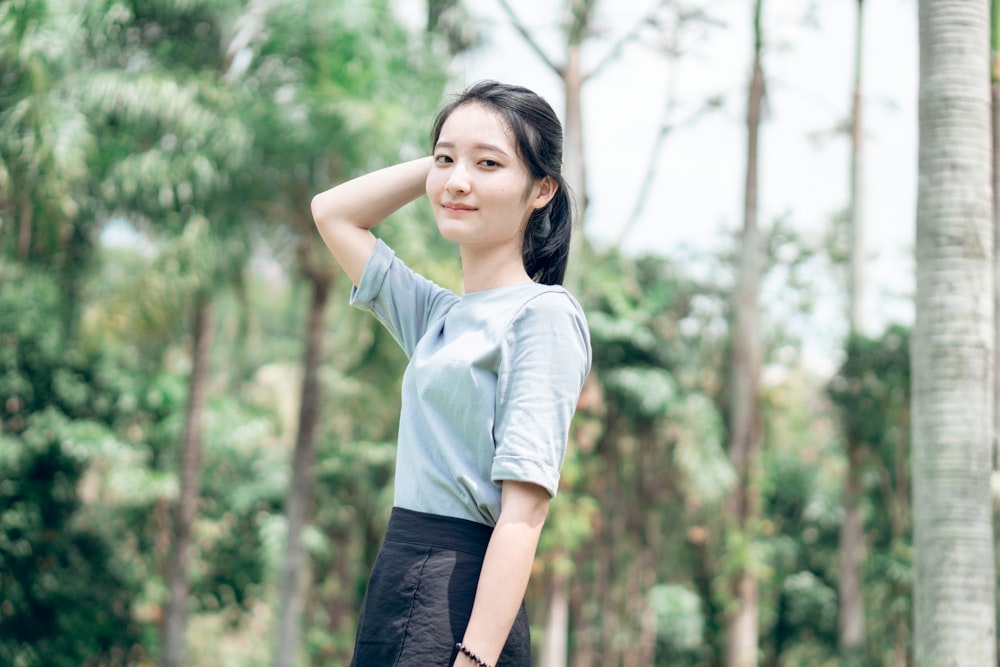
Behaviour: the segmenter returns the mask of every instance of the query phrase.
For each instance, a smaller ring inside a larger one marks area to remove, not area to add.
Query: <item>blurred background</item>
[[[349,286],[315,233],[308,205],[313,194],[360,173],[429,152],[430,121],[446,97],[482,77],[527,85],[549,99],[566,124],[566,169],[581,212],[568,284],[588,312],[595,362],[572,428],[570,448],[528,592],[537,664],[549,666],[723,665],[728,648],[750,640],[762,665],[906,665],[910,654],[912,546],[907,458],[917,135],[917,24],[913,0],[815,2],[773,0],[6,0],[0,3],[0,664],[22,667],[348,665],[366,577],[388,519],[403,353],[373,319],[347,306]],[[438,237],[425,199],[393,215],[378,231],[414,269],[455,290],[462,284],[456,251]]]

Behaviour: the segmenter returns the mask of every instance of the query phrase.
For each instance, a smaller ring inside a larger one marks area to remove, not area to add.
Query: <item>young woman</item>
[[[561,173],[562,129],[552,107],[528,89],[484,81],[471,87],[443,108],[432,127],[433,155],[369,173],[317,195],[311,205],[316,224],[330,251],[352,281],[351,303],[372,312],[389,330],[410,358],[403,380],[393,507],[388,529],[372,570],[360,618],[352,666],[530,666],[530,641],[523,599],[550,499],[555,496],[571,418],[590,365],[590,341],[584,314],[572,296],[560,286],[566,269],[572,223],[570,199]],[[464,287],[461,297],[412,272],[370,229],[404,205],[427,193],[440,234],[459,245]]]

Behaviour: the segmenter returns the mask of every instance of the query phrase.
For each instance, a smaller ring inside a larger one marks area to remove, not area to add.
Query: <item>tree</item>
[[[172,276],[190,327],[190,371],[179,470],[180,485],[167,575],[169,592],[163,628],[163,663],[168,667],[178,667],[185,662],[185,636],[195,524],[201,487],[202,429],[210,377],[209,356],[214,329],[213,314],[215,292],[238,275],[249,250],[244,236],[227,234],[239,220],[239,200],[233,194],[250,145],[250,135],[234,112],[233,91],[222,85],[221,38],[227,5],[215,3],[177,3],[165,0],[110,13],[104,6],[89,7],[83,17],[92,30],[89,45],[102,70],[92,75],[83,101],[92,111],[102,155],[108,162],[96,171],[104,177],[101,190],[107,209],[129,215],[155,236],[167,239],[167,252],[181,271]]]
[[[762,355],[760,336],[758,295],[762,272],[762,252],[758,222],[758,171],[759,133],[765,88],[762,60],[763,45],[762,18],[762,0],[756,0],[753,15],[754,54],[747,103],[747,159],[744,206],[744,221],[737,276],[736,310],[732,333],[730,413],[728,421],[730,460],[739,478],[727,503],[729,556],[736,560],[732,576],[733,611],[728,614],[725,665],[729,667],[741,667],[757,664],[758,642],[758,587],[753,558],[753,547],[760,515],[759,469],[762,441],[759,390]]]
[[[847,469],[843,492],[844,514],[840,537],[839,618],[839,641],[842,657],[848,659],[863,652],[865,641],[865,611],[861,569],[865,559],[864,518],[861,505],[865,447],[863,442],[847,438]],[[856,11],[852,101],[850,119],[850,169],[848,213],[848,274],[847,285],[849,337],[863,333],[863,308],[865,252],[861,169],[863,131],[862,71],[864,0],[857,0]]]
[[[1000,468],[1000,444],[997,440],[1000,436],[1000,0],[991,0],[991,80],[992,156],[994,223],[994,315],[995,319],[994,348],[995,359],[994,376],[995,405],[994,410],[994,446],[997,459],[997,467]]]
[[[915,663],[918,667],[942,665],[984,665],[996,663],[996,584],[990,486],[993,436],[993,230],[990,173],[989,9],[986,3],[963,0],[922,0],[919,4],[920,52],[918,185],[916,243],[916,316],[913,334],[913,410],[912,452],[915,553]]]
[[[722,413],[708,394],[721,379],[716,373],[724,346],[721,291],[692,280],[685,272],[686,264],[652,256],[630,259],[611,252],[602,263],[593,265],[582,280],[579,294],[587,310],[594,351],[594,375],[601,380],[589,382],[581,399],[559,495],[553,503],[539,556],[546,570],[558,568],[569,582],[571,665],[695,665],[710,657],[708,648],[714,640],[711,559],[705,554],[707,527],[716,522],[735,477],[725,453]],[[535,599],[551,608],[549,591],[542,588]]]
[[[828,395],[838,409],[841,438],[847,442],[863,443],[866,458],[864,471],[869,483],[857,487],[856,505],[867,509],[865,524],[870,541],[871,556],[857,574],[862,578],[857,584],[865,594],[866,606],[880,611],[863,620],[866,644],[845,655],[842,623],[838,642],[842,659],[861,661],[866,655],[870,662],[904,667],[909,664],[912,584],[912,535],[910,513],[909,439],[910,435],[910,331],[897,326],[890,328],[878,341],[854,333],[846,341],[845,360],[827,388]],[[843,553],[843,521],[838,550]],[[840,579],[844,577],[841,554]]]
[[[310,211],[311,196],[379,163],[397,161],[402,153],[428,150],[414,139],[425,132],[433,106],[437,104],[444,77],[421,34],[410,32],[400,24],[388,2],[377,0],[366,4],[364,12],[353,6],[304,0],[270,8],[257,30],[248,29],[241,55],[245,63],[243,77],[256,98],[247,111],[257,138],[255,150],[264,169],[257,177],[252,205],[276,234],[284,234],[295,247],[296,277],[309,287],[310,296],[301,353],[302,374],[297,432],[291,459],[291,477],[285,501],[287,531],[279,590],[277,631],[272,662],[279,667],[293,665],[301,642],[303,614],[310,601],[306,591],[311,568],[303,534],[314,518],[314,466],[324,406],[331,389],[323,383],[330,296],[341,275],[316,231]]]
[[[564,175],[576,201],[582,230],[589,198],[587,184],[583,121],[583,89],[587,81],[600,74],[605,67],[619,58],[626,46],[636,41],[645,29],[656,24],[656,18],[668,3],[663,0],[654,0],[649,9],[631,29],[617,39],[593,68],[586,72],[583,60],[583,51],[586,41],[597,33],[594,22],[599,0],[567,1],[562,6],[563,19],[562,30],[565,46],[564,54],[556,58],[550,56],[510,4],[509,0],[498,0],[501,7],[515,29],[539,60],[561,81],[564,94]],[[550,603],[541,663],[547,667],[562,667],[567,661],[569,602],[568,583],[556,572],[551,580]],[[576,281],[582,255],[588,251],[585,238],[577,252],[573,253],[567,279],[568,284]]]
[[[124,449],[112,426],[125,418],[122,398],[142,384],[135,374],[107,372],[122,367],[120,358],[112,360],[105,345],[87,346],[66,337],[59,324],[62,296],[55,278],[36,268],[14,263],[0,266],[0,480],[0,587],[3,591],[3,612],[0,616],[0,662],[11,665],[68,667],[93,662],[101,664],[124,664],[126,654],[138,660],[144,653],[140,643],[141,629],[133,614],[141,585],[116,546],[114,531],[84,502],[81,482],[92,462],[104,451]]]
[[[60,275],[60,287],[67,298],[63,300],[61,324],[70,333],[76,325],[81,280],[92,253],[94,218],[86,192],[92,179],[88,169],[94,145],[90,127],[77,102],[79,92],[74,75],[79,72],[80,31],[74,31],[70,4],[64,0],[49,0],[27,3],[3,3],[0,7],[0,138],[0,230],[0,255],[50,267]]]

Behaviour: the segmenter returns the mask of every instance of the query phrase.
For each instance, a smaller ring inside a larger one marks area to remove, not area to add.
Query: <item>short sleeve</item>
[[[566,291],[546,291],[528,301],[511,322],[501,345],[501,361],[498,375],[494,437],[496,448],[491,474],[492,481],[514,480],[534,483],[545,488],[552,498],[556,495],[561,467],[566,451],[569,428],[584,381],[590,369],[591,353],[589,333],[582,309]]]
[[[351,286],[350,304],[360,309],[372,312],[387,329],[409,357],[429,324],[437,319],[459,299],[455,294],[411,270],[382,240],[378,239],[357,286]]]

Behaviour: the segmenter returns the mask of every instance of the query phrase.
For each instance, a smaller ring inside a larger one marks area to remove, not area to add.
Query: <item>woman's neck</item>
[[[492,248],[484,252],[472,247],[462,246],[460,250],[462,265],[464,288],[465,293],[480,291],[517,284],[530,283],[531,279],[525,270],[519,248]]]

